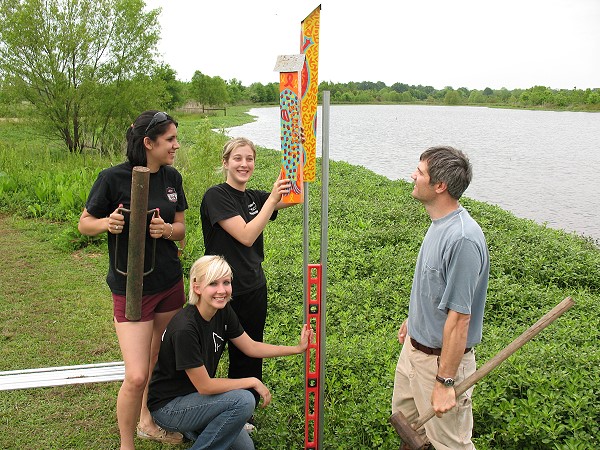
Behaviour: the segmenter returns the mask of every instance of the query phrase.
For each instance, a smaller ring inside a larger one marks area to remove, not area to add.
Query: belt
[[[418,350],[429,355],[433,355],[440,356],[441,354],[441,348],[431,348],[421,344],[415,340],[411,337],[410,340],[413,347]],[[464,352],[465,354],[471,351],[471,348],[466,348]]]

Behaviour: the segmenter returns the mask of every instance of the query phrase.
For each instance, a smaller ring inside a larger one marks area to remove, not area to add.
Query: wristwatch
[[[446,387],[453,387],[455,383],[455,380],[452,378],[445,378],[441,377],[438,375],[436,375],[436,380],[441,383]]]

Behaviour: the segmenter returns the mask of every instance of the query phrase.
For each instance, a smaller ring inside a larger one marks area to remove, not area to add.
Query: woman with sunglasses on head
[[[188,207],[182,184],[181,174],[172,166],[176,152],[180,146],[177,139],[177,122],[166,113],[157,111],[146,111],[137,118],[127,131],[127,161],[100,172],[91,190],[77,227],[82,234],[92,236],[108,231],[109,266],[107,280],[113,298],[115,327],[125,366],[125,377],[117,398],[117,417],[121,440],[121,450],[134,450],[134,435],[138,418],[137,437],[168,443],[181,443],[183,438],[182,434],[168,432],[155,424],[146,406],[148,380],[158,355],[161,336],[170,320],[182,307],[185,301],[182,267],[175,242],[183,239],[185,235],[184,212]],[[120,208],[130,208],[132,172],[134,166],[146,166],[150,171],[148,209],[158,212],[149,216],[146,231],[144,272],[153,265],[153,246],[156,245],[153,271],[143,277],[142,312],[140,321],[129,321],[125,316],[126,277],[116,270],[126,271],[129,228],[129,218]],[[117,238],[119,243],[115,254]]]

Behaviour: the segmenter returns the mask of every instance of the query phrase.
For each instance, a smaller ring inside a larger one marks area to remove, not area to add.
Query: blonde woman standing
[[[278,179],[270,192],[246,188],[255,168],[256,152],[254,144],[248,138],[233,138],[225,144],[222,155],[222,166],[226,178],[224,183],[209,188],[204,195],[200,208],[205,250],[207,255],[223,255],[233,269],[233,296],[232,306],[245,330],[252,339],[262,342],[267,313],[267,281],[261,265],[264,258],[263,231],[269,222],[276,219],[278,210],[291,205],[281,203],[282,195],[288,193],[291,187],[290,179]],[[230,365],[228,374],[229,378],[255,377],[262,381],[262,359],[249,357],[234,346],[229,346]],[[254,392],[257,403],[259,396]]]

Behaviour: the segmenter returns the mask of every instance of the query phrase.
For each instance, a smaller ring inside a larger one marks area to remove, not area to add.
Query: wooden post
[[[137,321],[141,319],[141,305],[143,286],[146,227],[149,187],[150,169],[142,166],[135,166],[132,172],[132,176],[129,235],[128,246],[127,278],[126,289],[126,310],[125,315],[128,320]]]

